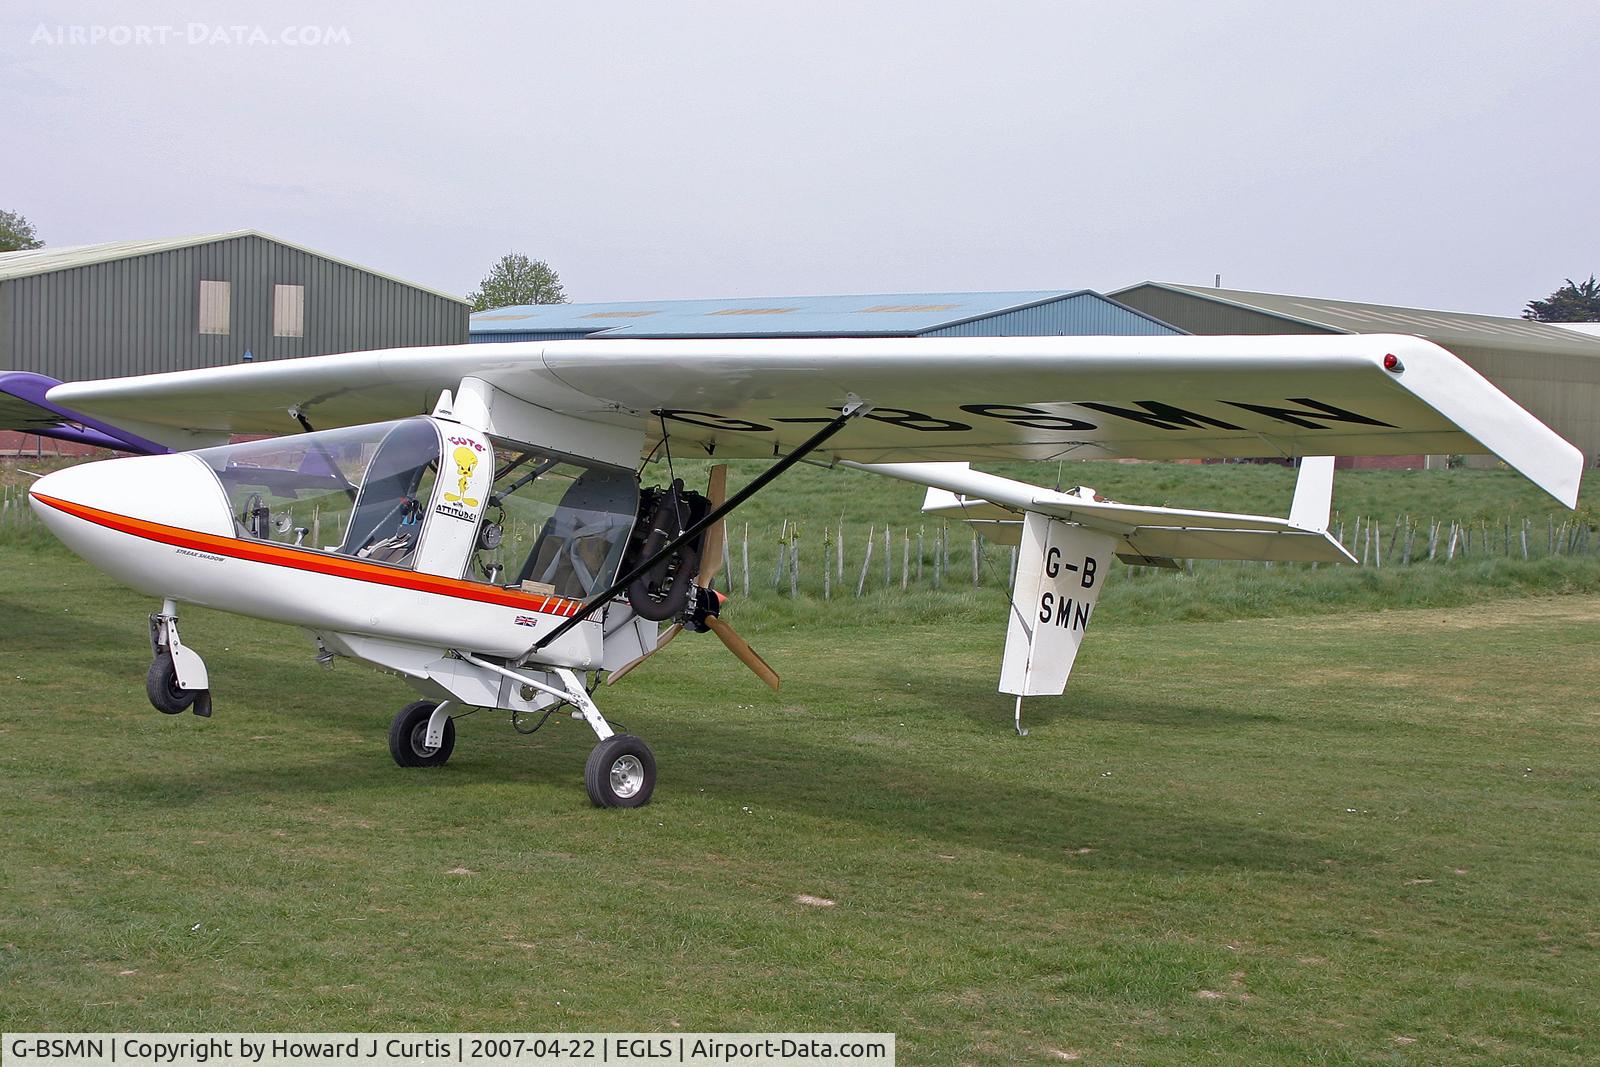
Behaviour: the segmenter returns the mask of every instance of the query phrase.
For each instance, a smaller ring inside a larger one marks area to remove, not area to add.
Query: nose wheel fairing
[[[201,657],[182,641],[178,625],[177,605],[169,599],[163,602],[161,611],[149,615],[149,635],[154,660],[147,678],[147,695],[155,708],[169,715],[191,709],[197,716],[210,717],[212,710],[208,671]]]

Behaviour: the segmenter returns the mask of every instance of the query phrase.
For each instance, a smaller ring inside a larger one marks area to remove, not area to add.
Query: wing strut
[[[870,410],[870,406],[852,395],[836,418],[832,419],[815,434],[764,471],[750,483],[654,553],[630,569],[605,590],[591,598],[585,606],[532,645],[531,651],[537,651],[554,641],[601,609],[639,577],[726,516],[730,512],[791,467],[813,452],[852,421]]]

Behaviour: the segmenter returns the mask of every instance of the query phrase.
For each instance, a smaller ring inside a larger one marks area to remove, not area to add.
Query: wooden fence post
[[[786,563],[788,523],[786,518],[782,524],[777,542],[778,547],[772,584],[774,589],[778,589]]]
[[[910,554],[910,540],[909,529],[904,530],[902,551],[901,586],[902,592],[908,588],[909,580]]]
[[[858,598],[862,596],[864,592],[872,556],[875,530],[869,526],[869,532],[866,544],[866,549],[855,594]]]
[[[824,526],[822,557],[823,567],[823,592],[825,601],[831,600],[831,573],[832,565],[831,560],[833,545],[828,527]]]

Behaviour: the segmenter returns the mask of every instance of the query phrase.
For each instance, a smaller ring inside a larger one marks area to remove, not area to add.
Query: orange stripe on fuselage
[[[69,515],[106,528],[161,543],[256,562],[434,594],[489,603],[560,616],[571,616],[581,608],[581,602],[564,598],[540,596],[491,585],[414,572],[342,556],[196,532],[126,516],[31,492],[32,499]]]

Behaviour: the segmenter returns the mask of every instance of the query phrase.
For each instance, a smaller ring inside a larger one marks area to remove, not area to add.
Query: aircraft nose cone
[[[76,502],[73,484],[75,480],[73,474],[79,468],[74,467],[50,473],[36,479],[28,489],[30,505],[43,516],[48,500],[67,500]]]
[[[218,481],[204,463],[190,455],[174,454],[105,460],[72,466],[39,478],[29,489],[30,503],[42,522],[74,551],[102,567],[107,553],[117,554],[126,538],[159,538],[161,528],[234,536],[228,501]]]
[[[58,520],[64,512],[62,505],[95,505],[100,494],[95,492],[95,486],[101,479],[84,473],[98,464],[83,464],[47,474],[35,480],[28,489],[29,503],[36,515],[59,537]]]

